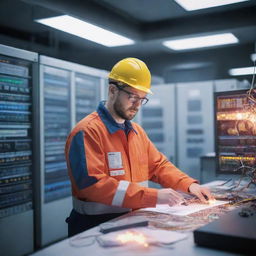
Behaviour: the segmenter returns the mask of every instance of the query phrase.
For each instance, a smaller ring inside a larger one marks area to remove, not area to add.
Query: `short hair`
[[[116,85],[117,87],[124,88],[130,86],[122,82],[109,78],[108,81],[109,85],[112,84]]]

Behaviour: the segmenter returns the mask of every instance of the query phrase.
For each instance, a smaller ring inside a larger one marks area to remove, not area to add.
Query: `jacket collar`
[[[98,106],[97,111],[101,119],[105,125],[109,132],[110,133],[112,134],[119,130],[123,130],[122,129],[113,118],[105,106],[106,101],[101,101]],[[127,120],[125,120],[125,125],[127,126],[129,131],[133,130],[136,134],[137,134],[136,130],[133,127],[131,121]]]

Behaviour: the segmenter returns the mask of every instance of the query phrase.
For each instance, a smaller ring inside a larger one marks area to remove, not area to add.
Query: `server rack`
[[[189,175],[199,180],[200,178],[200,156],[204,155],[210,152],[214,152],[214,135],[213,93],[213,81],[206,81],[202,82],[182,83],[177,84],[177,124],[178,122],[177,131],[177,150],[178,154],[177,165],[180,169]]]
[[[40,135],[41,157],[42,161],[41,164],[40,177],[38,177],[39,187],[39,198],[37,208],[38,217],[36,222],[37,238],[37,247],[41,247],[63,238],[67,236],[67,225],[64,221],[69,214],[72,208],[72,203],[70,183],[67,173],[64,151],[65,142],[68,134],[75,123],[91,112],[96,109],[99,100],[103,97],[104,87],[106,79],[106,72],[92,68],[69,62],[60,60],[45,56],[40,56],[40,104],[41,118]]]
[[[34,189],[34,175],[38,168],[37,148],[35,144],[37,133],[36,125],[38,113],[36,108],[38,96],[38,63],[38,56],[35,52],[30,52],[2,45],[0,45],[0,241],[1,255],[22,255],[32,252],[34,247],[34,205],[33,201]]]

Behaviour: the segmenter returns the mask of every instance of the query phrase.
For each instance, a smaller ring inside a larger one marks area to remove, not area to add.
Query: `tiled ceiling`
[[[0,5],[0,43],[37,52],[42,54],[107,70],[118,60],[123,57],[132,56],[143,59],[149,66],[154,75],[164,77],[167,82],[187,81],[229,78],[228,69],[233,67],[252,66],[250,55],[255,51],[256,33],[256,1],[253,0],[226,6],[187,12],[173,0],[131,0],[127,1],[113,0],[36,0],[1,0]],[[55,30],[34,22],[34,19],[39,18],[59,15],[68,14],[129,37],[135,40],[137,44],[127,46],[110,48]],[[179,52],[175,52],[163,46],[162,42],[167,39],[218,33],[220,32],[232,32],[239,40],[239,44]],[[189,76],[175,76],[169,75],[178,70],[179,74],[190,71]]]
[[[155,22],[170,19],[185,18],[183,17],[198,15],[207,15],[213,13],[218,13],[226,11],[236,10],[245,7],[255,6],[255,1],[247,1],[235,4],[223,6],[215,8],[210,8],[198,10],[192,12],[188,12],[173,0],[130,0],[126,1],[114,0],[94,0],[93,2],[100,4],[105,7],[111,9],[120,15],[130,17],[134,19],[139,22]]]

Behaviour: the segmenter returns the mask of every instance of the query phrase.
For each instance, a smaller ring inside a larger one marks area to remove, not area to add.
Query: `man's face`
[[[117,96],[114,102],[113,106],[114,110],[119,117],[126,120],[131,120],[134,118],[138,111],[141,106],[141,100],[139,100],[145,97],[146,97],[146,93],[143,92],[135,89],[131,87],[127,86],[120,90],[117,87],[118,93],[117,91]]]

